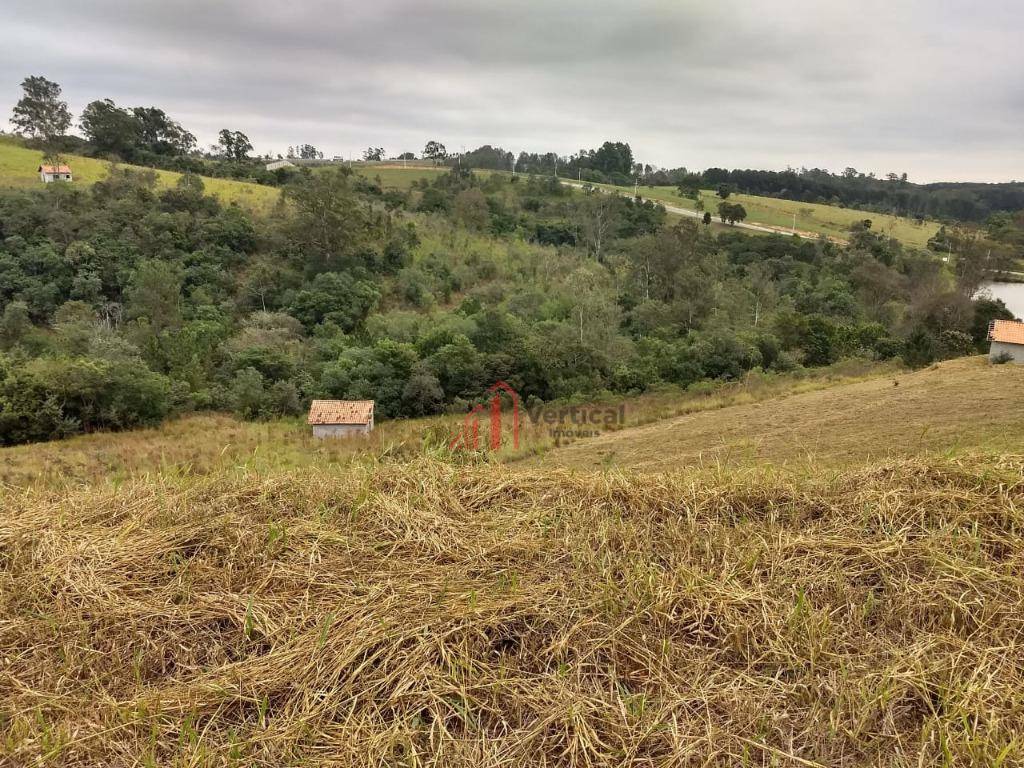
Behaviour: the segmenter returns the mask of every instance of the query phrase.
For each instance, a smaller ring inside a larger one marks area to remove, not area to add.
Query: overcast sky
[[[23,76],[39,73],[59,82],[75,115],[92,99],[111,97],[121,106],[158,105],[209,145],[223,126],[248,133],[258,152],[284,153],[289,144],[310,142],[329,155],[356,155],[369,144],[419,153],[427,139],[439,139],[452,151],[490,143],[512,150],[573,152],[609,139],[629,141],[638,160],[666,167],[856,167],[866,172],[908,172],[913,181],[1024,179],[1024,2],[1017,0],[565,0],[435,2],[431,0],[159,0],[3,0],[0,4],[0,122],[11,113]]]

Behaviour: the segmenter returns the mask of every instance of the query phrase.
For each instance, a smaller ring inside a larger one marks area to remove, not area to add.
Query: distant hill
[[[37,169],[42,160],[41,151],[26,148],[10,137],[0,138],[0,187],[13,188],[36,188],[41,186]],[[279,188],[239,180],[203,176],[207,193],[215,195],[225,203],[237,203],[255,211],[266,210],[278,199]],[[418,179],[435,177],[448,172],[448,168],[395,162],[391,163],[356,163],[352,165],[354,172],[371,180],[379,178],[383,187],[405,189]],[[72,169],[75,185],[90,185],[106,177],[111,164],[105,160],[70,154],[64,156]],[[148,168],[122,163],[122,166],[151,171],[156,174],[160,187],[172,187],[183,174],[172,171]],[[322,168],[337,167],[326,163]]]
[[[925,248],[929,239],[935,235],[940,225],[933,221],[919,222],[913,219],[868,211],[823,204],[799,202],[780,198],[734,193],[727,198],[729,202],[742,204],[747,212],[745,223],[761,225],[775,229],[780,234],[788,234],[795,231],[804,236],[823,235],[838,240],[844,240],[849,237],[851,225],[870,219],[874,231],[882,232],[908,246]],[[673,187],[595,185],[603,188],[614,189],[626,195],[633,195],[634,191],[645,198],[676,207],[697,211],[696,201],[683,196]],[[711,213],[714,221],[718,221],[717,206],[722,201],[713,190],[705,189],[699,192],[704,209]]]
[[[37,188],[41,186],[37,169],[43,158],[42,152],[26,148],[11,140],[0,140],[0,187],[15,188]],[[254,210],[266,209],[276,201],[280,191],[272,187],[230,179],[203,177],[207,193],[214,195],[226,203],[234,202]],[[76,155],[63,155],[73,171],[74,185],[90,185],[106,177],[111,165],[108,161]],[[183,174],[175,172],[120,164],[124,166],[153,172],[157,177],[159,187],[172,187]]]

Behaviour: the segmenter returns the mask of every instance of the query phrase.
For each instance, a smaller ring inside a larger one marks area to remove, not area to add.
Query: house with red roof
[[[308,421],[312,428],[314,437],[321,439],[331,437],[346,437],[354,435],[367,434],[374,429],[374,401],[313,400],[311,404]]]
[[[69,166],[64,164],[59,165],[42,164],[38,168],[41,180],[45,183],[50,183],[56,181],[65,181],[69,182],[73,181],[72,171]]]
[[[995,320],[990,323],[988,338],[991,343],[989,356],[991,361],[1000,358],[1004,361],[1007,357],[1017,364],[1024,364],[1024,322],[1013,320]]]

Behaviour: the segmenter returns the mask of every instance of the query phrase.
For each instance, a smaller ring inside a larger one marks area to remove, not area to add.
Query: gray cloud
[[[833,0],[827,3],[805,0],[693,2],[689,0],[450,2],[419,0],[334,1],[152,0],[7,0],[0,9],[5,45],[0,51],[0,110],[14,105],[22,76],[40,73],[58,81],[76,113],[92,99],[109,97],[124,105],[160,105],[209,144],[222,126],[246,131],[260,152],[283,152],[288,144],[311,141],[328,154],[356,154],[370,144],[417,152],[430,137],[456,148],[490,142],[510,149],[569,152],[610,139],[628,139],[641,159],[661,166],[782,168],[788,165],[907,172],[916,180],[1024,180],[1024,145],[1019,139],[1024,109],[1020,72],[1024,70],[1024,7],[1017,1],[915,0]]]

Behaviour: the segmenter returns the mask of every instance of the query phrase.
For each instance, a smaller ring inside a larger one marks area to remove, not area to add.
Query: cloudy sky
[[[439,139],[454,151],[488,142],[512,150],[571,152],[609,140],[629,140],[639,160],[666,167],[856,167],[866,172],[908,172],[912,180],[1024,180],[1024,1],[1011,0],[513,0],[502,1],[348,0],[5,0],[0,5],[0,122],[19,97],[19,83],[26,74],[41,74],[59,82],[76,116],[88,101],[109,96],[122,106],[159,105],[208,145],[222,126],[247,132],[259,152],[283,153],[289,144],[310,142],[329,155],[356,155],[368,144],[419,152],[427,139]]]

